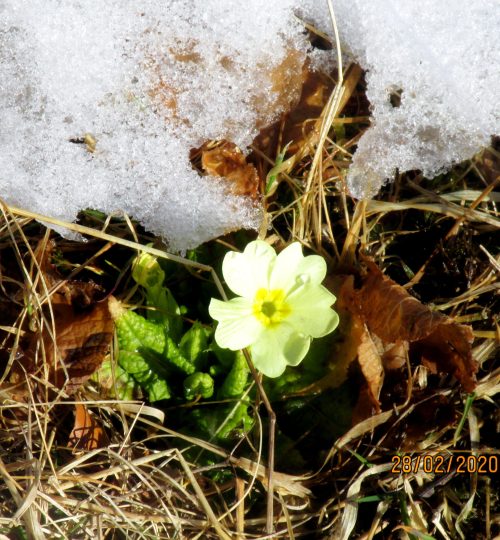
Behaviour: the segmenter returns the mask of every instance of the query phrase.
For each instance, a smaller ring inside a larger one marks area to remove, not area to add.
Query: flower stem
[[[273,523],[274,521],[274,485],[273,487],[275,433],[276,415],[272,408],[271,404],[263,387],[262,383],[261,376],[254,367],[249,351],[243,348],[243,352],[246,359],[253,378],[257,386],[260,397],[265,407],[269,417],[268,440],[267,488],[267,501],[266,524],[266,534],[272,534],[274,529]]]

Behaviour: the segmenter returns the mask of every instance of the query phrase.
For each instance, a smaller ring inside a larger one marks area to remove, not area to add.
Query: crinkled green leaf
[[[165,335],[162,327],[131,311],[124,311],[116,321],[116,325],[119,349],[118,363],[121,368],[131,376],[148,394],[150,402],[171,397],[171,393],[167,382],[161,373],[161,355],[165,349]]]
[[[166,380],[160,376],[158,372],[152,367],[150,362],[140,353],[120,350],[118,363],[121,367],[131,376],[135,379],[148,394],[149,401],[153,402],[158,400],[170,398],[172,394]]]
[[[250,400],[246,398],[238,403],[248,386],[249,369],[245,357],[241,351],[234,352],[219,349],[215,345],[215,349],[223,358],[223,363],[215,364],[210,367],[210,373],[217,376],[225,373],[225,377],[217,393],[218,399],[231,400],[229,404],[223,406],[205,407],[191,411],[191,420],[196,425],[196,430],[200,430],[212,438],[216,432],[216,439],[222,442],[246,433],[254,426],[254,420],[249,412]]]
[[[163,286],[146,290],[146,295],[147,305],[155,309],[148,310],[148,319],[163,325],[165,333],[169,335],[174,341],[178,341],[182,333],[183,321],[181,315],[181,310],[174,298],[169,289]]]
[[[235,359],[232,367],[225,379],[220,390],[220,395],[221,399],[228,398],[233,398],[240,397],[243,393],[247,385],[249,370],[246,359],[241,351],[237,351],[235,355]]]
[[[239,436],[248,432],[252,428],[254,421],[248,412],[249,405],[247,401],[236,404],[236,408],[233,403],[229,406],[204,407],[195,409],[191,411],[191,421],[194,421],[195,425],[197,431],[201,431],[208,437],[214,437],[221,442],[230,439],[234,436]]]
[[[169,399],[171,396],[170,390],[166,380],[158,377],[148,381],[146,388],[148,392],[148,397],[150,402],[153,402],[165,399]]]
[[[205,398],[211,398],[214,392],[214,381],[208,373],[196,372],[189,376],[184,381],[184,394],[186,399],[191,400],[198,396]]]
[[[209,336],[213,331],[204,327],[196,321],[191,328],[184,334],[180,342],[179,347],[181,354],[194,365],[198,369],[202,369],[206,357],[207,349],[207,342]]]
[[[127,310],[123,312],[119,318],[115,321],[117,332],[119,346],[120,350],[133,351],[139,351],[142,349],[150,349],[155,352],[161,354],[165,348],[165,335],[162,327],[148,320],[132,311]]]
[[[223,374],[227,373],[227,369],[226,371],[220,364],[212,364],[209,369],[209,373],[212,377],[216,377]]]
[[[226,372],[231,369],[234,363],[235,359],[235,352],[228,349],[224,349],[219,346],[214,340],[210,346],[210,350],[214,353],[221,367],[225,369]]]
[[[196,369],[194,365],[190,361],[184,357],[179,348],[168,335],[166,338],[166,344],[165,355],[169,362],[188,375],[190,375],[194,373]]]

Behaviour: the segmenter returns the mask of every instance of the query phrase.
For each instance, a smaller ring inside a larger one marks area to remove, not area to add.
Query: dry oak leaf
[[[418,354],[422,362],[434,372],[452,373],[461,383],[465,391],[472,392],[476,385],[475,375],[478,366],[472,357],[471,347],[473,340],[472,329],[468,326],[458,324],[448,317],[438,312],[432,311],[411,295],[402,287],[384,275],[372,260],[364,260],[367,268],[361,289],[355,291],[352,298],[352,308],[364,321],[370,331],[384,341],[390,343],[409,341],[412,354]]]
[[[384,382],[386,373],[399,370],[405,365],[408,354],[408,342],[404,341],[400,341],[396,343],[385,343],[377,336],[369,331],[365,324],[364,331],[357,349],[358,357],[358,362],[365,380],[364,387],[360,393],[356,407],[355,412],[360,419],[368,418],[372,413],[363,416],[361,411],[367,411],[370,404],[377,414],[381,412],[380,401],[380,395]]]
[[[202,147],[202,153],[201,164],[204,171],[213,176],[224,178],[228,183],[231,192],[236,195],[242,195],[257,199],[259,190],[259,177],[256,169],[253,164],[248,164],[245,157],[239,148],[233,143],[227,141],[223,141],[214,145],[208,143]]]
[[[73,394],[100,366],[110,346],[114,328],[114,324],[108,308],[108,299],[96,303],[96,298],[101,289],[95,283],[63,279],[56,266],[51,262],[56,245],[54,240],[48,241],[40,241],[35,251],[35,256],[39,262],[40,270],[48,287],[57,289],[51,294],[51,302],[55,335],[52,335],[52,328],[44,327],[41,334],[44,346],[45,358],[50,364],[49,379],[58,388],[64,388],[68,395]]]

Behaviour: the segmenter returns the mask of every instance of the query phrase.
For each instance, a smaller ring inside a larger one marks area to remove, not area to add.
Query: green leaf
[[[120,366],[130,375],[135,379],[148,394],[148,399],[152,402],[170,398],[172,394],[166,380],[159,375],[159,373],[152,368],[151,364],[141,353],[128,351],[120,351],[118,361]]]
[[[246,359],[241,351],[238,351],[235,356],[235,359],[232,367],[229,373],[226,377],[223,383],[219,394],[221,399],[228,398],[236,398],[241,396],[244,392],[247,385],[249,370]]]
[[[185,333],[180,342],[179,347],[181,354],[193,364],[198,369],[202,369],[205,358],[206,358],[208,337],[213,331],[204,327],[196,321],[191,328]]]
[[[214,392],[214,382],[212,378],[208,373],[197,372],[187,377],[184,381],[184,394],[186,399],[191,400],[198,396],[205,398],[211,398]]]
[[[235,359],[235,352],[228,349],[224,349],[219,346],[214,340],[210,345],[210,349],[215,355],[217,359],[220,364],[220,368],[222,368],[224,372],[228,372],[232,367],[234,363]],[[221,372],[219,368],[217,368],[217,372]]]
[[[166,340],[164,332],[161,326],[150,321],[132,311],[127,310],[123,310],[118,319],[115,319],[119,346],[120,350],[131,351],[139,351],[143,349],[150,349],[155,352],[161,354],[165,348]]]
[[[187,359],[185,358],[180,350],[168,335],[166,338],[166,344],[165,355],[169,362],[188,375],[193,374],[196,370],[195,366]]]
[[[148,394],[150,402],[162,399],[167,399],[172,396],[167,382],[161,373],[161,356],[165,349],[166,340],[164,331],[162,327],[129,310],[116,310],[120,314],[115,320],[119,348],[118,365],[134,379]]]
[[[153,309],[148,310],[148,319],[163,325],[165,333],[169,335],[174,341],[178,341],[182,332],[183,321],[181,315],[182,311],[175,300],[169,289],[163,286],[146,289],[146,304]]]
[[[470,410],[474,401],[477,395],[473,392],[468,395],[465,404],[464,411],[456,429],[454,434],[453,443],[456,444],[460,437],[460,434],[464,426]]]
[[[191,421],[194,421],[196,431],[200,431],[211,439],[214,438],[221,442],[223,442],[246,433],[254,426],[254,420],[248,413],[249,405],[247,401],[229,405],[224,407],[219,406],[208,408],[206,407],[194,409],[190,412]]]
[[[166,380],[159,377],[156,374],[152,373],[152,375],[148,381],[143,384],[144,388],[148,393],[148,398],[150,402],[153,402],[165,399],[169,399],[171,397],[171,393],[170,389]]]
[[[112,366],[111,359],[106,359],[102,364],[99,370],[92,375],[91,379],[95,382],[112,398],[117,398],[121,400],[133,400],[136,396],[137,385],[132,376],[128,373],[118,364]]]
[[[247,433],[253,426],[254,420],[248,413],[248,401],[242,401],[231,409],[231,415],[217,435],[218,438],[222,440],[229,438],[229,436],[235,433],[239,435]]]
[[[385,495],[374,495],[361,497],[355,500],[358,504],[367,503],[379,502],[381,501],[393,499],[395,497],[392,495],[387,495],[383,494]]]
[[[291,140],[278,155],[276,159],[275,164],[271,170],[267,173],[266,179],[265,196],[271,196],[276,191],[278,183],[278,178],[280,173],[288,170],[293,165],[295,157],[290,158],[286,161],[284,161],[284,158],[290,144],[291,144]]]
[[[133,279],[145,289],[146,299],[146,305],[150,308],[147,313],[148,320],[164,325],[164,330],[176,343],[180,339],[183,323],[181,315],[181,310],[170,291],[164,284],[165,274],[156,258],[147,253],[142,253],[135,260],[133,264],[132,275]]]

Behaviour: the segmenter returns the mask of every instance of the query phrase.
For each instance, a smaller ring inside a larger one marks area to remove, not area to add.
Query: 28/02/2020
[[[461,454],[418,454],[413,457],[410,455],[394,455],[391,460],[393,464],[391,472],[395,474],[405,474],[416,473],[420,470],[426,473],[442,474],[446,474],[451,472],[462,473],[494,474],[498,472],[498,455],[494,454],[482,454],[476,455],[459,453]]]

